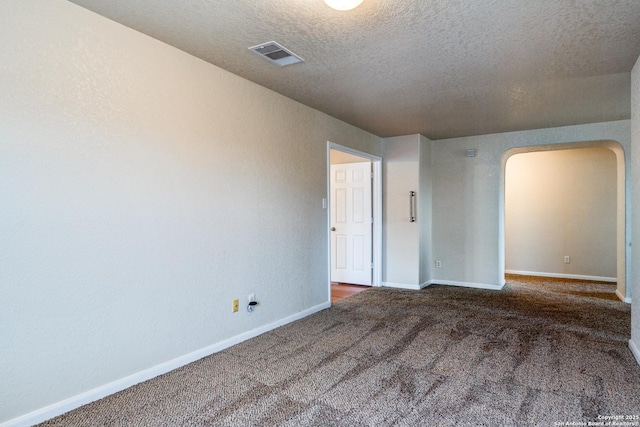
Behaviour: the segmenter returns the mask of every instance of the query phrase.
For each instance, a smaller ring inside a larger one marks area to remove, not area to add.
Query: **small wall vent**
[[[272,41],[251,47],[248,49],[267,59],[271,62],[276,64],[282,67],[302,62],[304,61],[302,58],[277,43]]]

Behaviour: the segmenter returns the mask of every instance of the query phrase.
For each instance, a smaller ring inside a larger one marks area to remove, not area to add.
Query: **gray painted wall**
[[[420,134],[388,138],[383,139],[384,226],[383,285],[415,289],[430,284],[433,261],[431,253],[432,211],[432,169],[431,164],[432,148],[430,140]],[[416,192],[416,222],[410,222],[410,191]]]
[[[62,0],[4,2],[0,22],[0,94],[0,358],[0,423],[98,388],[118,388],[111,383],[174,363],[214,350],[216,344],[328,304],[327,210],[322,208],[322,198],[326,196],[327,140],[380,156],[381,139],[222,70],[171,47]],[[249,293],[256,293],[261,308],[251,315],[245,310],[231,314],[231,299],[246,300]]]
[[[433,259],[442,261],[442,268],[434,269],[434,281],[494,286],[503,283],[504,255],[504,170],[507,157],[518,152],[564,148],[578,148],[604,145],[619,150],[622,163],[630,164],[629,152],[630,142],[630,121],[621,121],[592,124],[433,141],[432,163],[433,171]],[[621,241],[622,252],[630,243],[630,227],[622,219],[618,234]],[[630,196],[630,168],[621,166],[622,179],[626,178],[626,185],[622,185],[623,190]],[[620,292],[625,295],[624,284],[628,276],[628,271],[618,275]],[[630,198],[627,196],[627,205],[620,208],[622,217],[630,212]],[[465,157],[466,149],[478,149],[477,156],[472,158]],[[625,253],[618,257],[624,271]]]
[[[326,141],[330,141],[376,155],[383,155],[381,139],[279,95],[65,1],[7,1],[0,17],[0,93],[0,312],[0,358],[0,423],[149,370],[214,349],[215,345],[323,306],[328,302],[327,215],[320,201],[326,194]],[[505,153],[518,147],[600,140],[618,140],[629,160],[630,122],[623,121],[429,142],[421,137],[407,137],[410,154],[390,144],[386,174],[394,179],[386,200],[420,187],[418,224],[389,223],[404,237],[394,241],[407,258],[386,248],[388,278],[404,282],[402,264],[410,260],[410,283],[430,277],[420,253],[443,261],[443,269],[433,269],[433,278],[462,283],[500,283],[500,196]],[[254,292],[262,304],[256,313],[231,313],[231,299],[244,297]],[[634,69],[634,150],[640,146],[639,65]],[[633,342],[640,343],[640,316],[633,310]],[[463,155],[466,148],[479,148],[479,156],[470,160]],[[407,215],[408,199],[399,202],[398,215]],[[431,250],[426,243],[431,224]],[[386,234],[390,246],[396,232]],[[635,280],[636,305],[640,287]]]
[[[640,177],[640,57],[634,67],[632,73],[632,84],[631,105],[632,115],[631,122],[632,154],[632,172],[635,177]],[[632,291],[632,334],[630,345],[639,364],[640,362],[640,250],[636,248],[632,254],[633,278],[631,283]],[[633,191],[633,225],[633,240],[640,243],[640,180],[636,178],[634,182]]]
[[[420,248],[420,274],[419,283],[422,285],[430,283],[433,276],[434,260],[432,254],[432,236],[433,188],[432,145],[431,141],[424,136],[420,136],[420,147],[419,194],[419,209],[418,207],[420,226],[419,246]]]
[[[408,285],[413,287],[419,286],[420,273],[420,253],[419,238],[420,222],[423,218],[423,212],[418,212],[417,222],[410,222],[410,191],[419,192],[420,156],[420,135],[414,135],[383,139],[383,239],[384,243],[383,254],[383,282],[389,285]],[[418,203],[422,195],[418,195]]]

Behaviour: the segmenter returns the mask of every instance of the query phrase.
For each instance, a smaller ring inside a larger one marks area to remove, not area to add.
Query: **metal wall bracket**
[[[416,222],[416,195],[415,191],[410,191],[410,222]]]

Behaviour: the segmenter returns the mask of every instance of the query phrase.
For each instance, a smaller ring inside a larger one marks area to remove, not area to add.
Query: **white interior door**
[[[331,177],[330,183],[331,191],[331,281],[365,285],[371,286],[372,281],[372,235],[371,162],[330,165]]]

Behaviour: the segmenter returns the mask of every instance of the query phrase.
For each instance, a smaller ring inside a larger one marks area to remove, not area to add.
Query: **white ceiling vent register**
[[[281,67],[298,63],[303,62],[303,59],[274,41],[269,42],[254,46],[248,49],[256,53]]]

